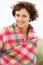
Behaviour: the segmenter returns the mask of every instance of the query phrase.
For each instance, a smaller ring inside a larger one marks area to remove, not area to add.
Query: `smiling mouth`
[[[22,24],[24,24],[24,22],[21,23],[17,22],[21,25]]]

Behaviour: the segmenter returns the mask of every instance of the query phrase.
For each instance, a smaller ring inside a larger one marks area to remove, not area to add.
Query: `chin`
[[[24,25],[17,24],[19,28],[24,28]]]
[[[18,26],[19,28],[23,28],[23,26],[19,25]]]
[[[19,26],[19,28],[24,28],[21,26]]]

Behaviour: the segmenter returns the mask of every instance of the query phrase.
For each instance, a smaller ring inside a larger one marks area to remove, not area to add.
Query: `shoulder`
[[[9,38],[7,37],[12,37],[10,36],[14,35],[14,33],[15,29],[14,30],[13,25],[14,25],[15,28],[15,25],[16,24],[13,24],[9,26],[7,27],[3,27],[5,28],[0,29],[0,41],[3,40],[3,41],[7,39]]]
[[[29,31],[33,36],[37,37],[36,32],[34,28],[30,23],[29,26]]]
[[[33,40],[36,44],[38,41],[38,37],[34,28],[31,24],[29,30],[29,37],[30,35],[32,42]]]
[[[14,30],[13,25],[15,26],[15,24],[13,24],[11,25],[7,27],[3,27],[5,28],[0,29],[0,41],[6,42],[5,41],[9,39],[10,39],[10,36],[11,38],[14,34],[15,28]]]
[[[3,27],[5,28],[0,29],[0,34],[4,35],[5,34],[9,34],[14,32],[15,28],[14,29],[15,25],[13,24],[7,27]]]

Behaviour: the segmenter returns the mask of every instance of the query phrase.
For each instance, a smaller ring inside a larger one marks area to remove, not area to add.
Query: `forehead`
[[[24,8],[21,9],[17,11],[16,10],[16,15],[17,13],[22,14],[29,14],[27,10]]]

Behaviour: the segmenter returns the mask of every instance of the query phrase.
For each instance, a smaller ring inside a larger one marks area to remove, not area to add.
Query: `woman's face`
[[[21,8],[18,12],[17,10],[15,14],[16,24],[21,28],[26,28],[28,26],[30,19],[30,15],[26,9],[24,7],[22,10]]]

